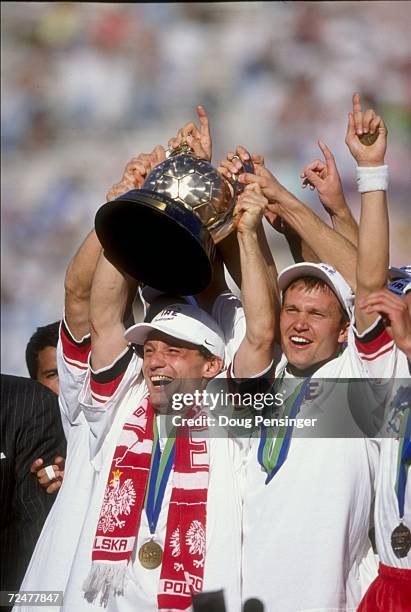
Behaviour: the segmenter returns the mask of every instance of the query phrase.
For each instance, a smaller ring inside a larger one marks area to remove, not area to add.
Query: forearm
[[[280,297],[280,293],[277,280],[278,273],[267,239],[262,222],[260,223],[257,229],[257,237],[258,243],[263,259],[266,271],[268,275],[268,289],[270,293],[274,298],[275,316],[277,321],[279,313],[281,300]]]
[[[88,235],[69,264],[65,278],[65,313],[66,321],[71,332],[76,339],[80,339],[84,336],[89,333],[89,305],[91,289],[94,274],[102,248],[94,230],[92,230]]]
[[[357,277],[357,293],[364,297],[373,291],[383,288],[386,283],[389,260],[389,226],[387,204],[385,191],[373,191],[361,194],[361,216],[360,220]]]
[[[92,366],[95,371],[111,364],[114,360],[126,347],[127,343],[124,337],[124,328],[123,319],[128,300],[129,290],[129,285],[126,278],[108,261],[102,252],[99,259],[94,276],[90,299],[90,320],[92,355]]]
[[[244,377],[253,376],[267,367],[270,363],[275,334],[276,318],[276,307],[278,291],[275,266],[269,271],[258,237],[258,231],[238,233],[242,279],[241,295],[246,321],[246,336],[237,353],[235,360],[235,373],[237,377]]]
[[[312,210],[307,207],[288,191],[284,189],[281,194],[280,207],[280,213],[283,218],[317,256],[320,262],[327,263],[337,269],[344,277],[354,290],[356,279],[355,273],[357,260],[357,251],[352,243],[321,220]]]
[[[369,314],[357,307],[357,302],[361,299],[382,288],[386,285],[389,260],[389,226],[386,195],[385,191],[373,191],[361,193],[361,215],[360,219],[357,276],[357,285],[355,314],[357,330],[361,333],[375,321],[377,313]]]
[[[344,237],[356,247],[358,247],[358,243],[359,231],[358,225],[351,212],[347,205],[345,210],[335,214],[330,215],[332,223],[334,230],[340,234]]]
[[[293,258],[295,263],[308,262],[312,262],[319,263],[320,261],[316,254],[298,234],[285,222],[283,225],[283,233],[289,246],[291,254]]]

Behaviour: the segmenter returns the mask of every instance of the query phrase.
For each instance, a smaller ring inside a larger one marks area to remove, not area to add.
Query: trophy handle
[[[166,157],[167,158],[176,156],[180,154],[189,154],[194,155],[194,152],[192,148],[184,141],[180,144],[180,145],[173,149],[167,148],[165,149]]]

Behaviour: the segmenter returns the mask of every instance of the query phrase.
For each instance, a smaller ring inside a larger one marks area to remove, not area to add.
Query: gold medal
[[[403,558],[407,556],[411,548],[411,533],[408,527],[401,522],[400,525],[394,529],[391,535],[391,543],[394,553],[397,558]]]
[[[376,132],[372,134],[368,132],[363,134],[359,136],[359,139],[362,144],[368,146],[372,146],[370,145],[374,144],[378,137],[379,133],[377,130]]]
[[[149,540],[151,541],[146,542],[141,546],[138,554],[141,565],[146,569],[155,569],[160,566],[162,561],[162,557],[163,551],[160,545],[153,540]]]

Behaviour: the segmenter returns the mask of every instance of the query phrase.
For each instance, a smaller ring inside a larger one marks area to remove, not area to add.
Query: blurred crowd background
[[[26,376],[24,347],[35,328],[62,317],[64,273],[68,262],[93,223],[95,211],[104,201],[108,188],[120,179],[125,164],[132,155],[150,151],[157,143],[165,144],[185,122],[196,118],[195,106],[202,103],[210,116],[214,146],[213,159],[216,163],[238,143],[265,156],[267,165],[285,185],[320,213],[316,194],[301,190],[299,175],[304,164],[319,156],[316,140],[321,137],[334,151],[349,203],[357,217],[359,200],[355,185],[355,167],[343,141],[352,92],[357,90],[383,115],[389,129],[391,264],[410,264],[410,194],[411,58],[410,47],[411,5],[407,2],[341,2],[123,3],[5,2],[1,3],[2,73],[1,137],[2,141],[2,371]],[[280,268],[292,262],[281,236],[269,234]],[[153,248],[162,249],[153,236]]]

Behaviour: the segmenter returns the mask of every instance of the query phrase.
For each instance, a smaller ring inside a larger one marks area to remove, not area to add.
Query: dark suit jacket
[[[34,380],[1,374],[0,431],[0,590],[18,590],[46,517],[55,498],[55,494],[49,495],[40,487],[35,476],[30,473],[30,467],[33,461],[40,457],[44,459],[44,466],[52,464],[56,455],[65,455],[66,443],[60,417],[57,396],[48,389]]]

